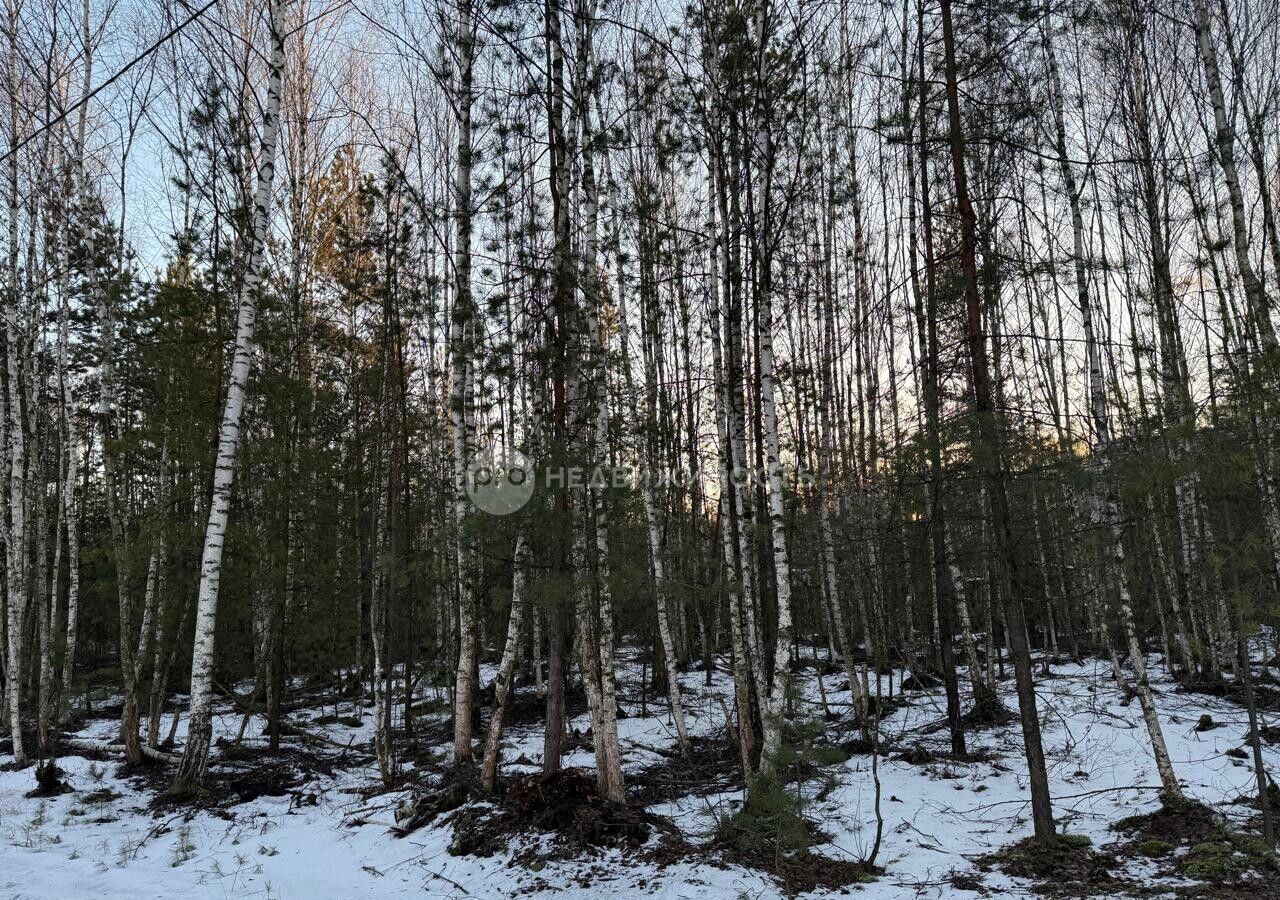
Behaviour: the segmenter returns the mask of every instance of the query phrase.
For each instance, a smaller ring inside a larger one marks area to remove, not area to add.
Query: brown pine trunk
[[[549,637],[546,694],[546,711],[544,733],[542,770],[545,777],[559,772],[563,752],[566,712],[566,698],[567,660],[569,652],[565,610],[558,607],[548,611]]]
[[[976,252],[976,218],[968,191],[963,127],[960,112],[955,43],[950,0],[941,0],[951,154],[961,229],[960,263],[962,268],[974,409],[978,422],[979,445],[974,451],[988,490],[997,566],[1002,567],[1002,590],[1008,646],[1014,663],[1025,750],[1028,765],[1035,836],[1040,842],[1053,843],[1056,837],[1033,681],[1032,665],[1021,598],[1027,595],[1014,549],[997,419],[993,399],[978,283]]]

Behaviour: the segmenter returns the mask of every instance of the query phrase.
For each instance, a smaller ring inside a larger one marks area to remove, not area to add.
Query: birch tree
[[[246,394],[252,359],[263,261],[270,218],[284,68],[284,0],[271,0],[268,10],[268,28],[270,48],[266,99],[261,123],[257,183],[251,215],[251,233],[239,297],[233,357],[218,436],[212,492],[201,562],[196,613],[196,630],[192,656],[191,695],[187,742],[173,788],[179,792],[197,789],[205,776],[211,740],[215,637],[220,577]]]

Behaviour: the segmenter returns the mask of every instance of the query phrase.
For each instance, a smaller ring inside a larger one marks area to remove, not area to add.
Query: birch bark
[[[471,183],[473,76],[475,49],[475,26],[472,0],[463,0],[459,5],[457,56],[458,69],[455,102],[458,130],[453,190],[456,224],[454,255],[455,292],[452,333],[452,374],[450,412],[453,437],[454,489],[453,509],[459,609],[459,648],[454,699],[453,757],[455,764],[471,761],[477,643],[471,557],[464,532],[467,518],[466,477],[467,458],[471,445],[468,405],[471,393],[469,338],[474,332],[471,280]]]
[[[27,761],[21,726],[21,681],[27,599],[26,568],[26,523],[25,456],[19,299],[18,225],[19,207],[18,156],[19,120],[17,67],[18,51],[17,31],[19,10],[14,0],[7,0],[7,17],[9,52],[6,61],[10,119],[10,150],[8,174],[9,252],[3,311],[6,344],[7,406],[7,432],[6,451],[9,477],[7,534],[5,538],[6,560],[7,673],[5,696],[16,766],[24,766]]]
[[[1136,681],[1136,688],[1165,795],[1170,799],[1181,799],[1182,793],[1172,766],[1148,679],[1144,654],[1138,639],[1134,622],[1119,509],[1110,469],[1111,435],[1100,349],[1088,285],[1080,195],[1072,165],[1068,158],[1063,110],[1064,96],[1051,34],[1051,18],[1046,8],[1046,21],[1042,33],[1043,45],[1049,70],[1058,165],[1071,213],[1073,258],[1078,304],[1084,329],[1089,376],[1089,407],[1094,436],[1094,495],[1092,499],[1095,521],[1106,528],[1111,543],[1104,553],[1104,580],[1113,582],[1118,599],[1118,611]],[[1203,0],[1196,0],[1198,8],[1203,8]]]
[[[235,346],[219,433],[212,491],[202,557],[198,591],[191,677],[191,695],[187,742],[173,787],[178,792],[199,788],[206,771],[212,731],[212,695],[217,612],[221,567],[248,379],[252,361],[260,285],[275,175],[281,94],[285,61],[284,44],[284,0],[269,0],[270,55],[266,102],[263,113],[258,172],[251,224],[251,237],[239,298]]]
[[[528,602],[527,597],[527,571],[529,559],[529,551],[526,533],[522,530],[516,540],[513,562],[513,578],[512,597],[506,641],[494,688],[494,705],[488,729],[481,771],[481,783],[484,790],[491,793],[495,789],[500,758],[503,723],[514,670],[521,641]]]

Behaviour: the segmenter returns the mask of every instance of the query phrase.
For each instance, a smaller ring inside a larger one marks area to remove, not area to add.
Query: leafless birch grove
[[[69,757],[114,761],[182,810],[219,804],[246,760],[328,752],[365,771],[361,798],[398,794],[393,833],[409,834],[457,808],[457,835],[483,810],[511,810],[582,782],[581,809],[654,828],[656,803],[736,792],[709,844],[735,864],[766,856],[789,896],[827,824],[806,810],[852,778],[868,799],[857,873],[893,873],[893,764],[985,762],[997,733],[1021,804],[1008,833],[1038,853],[1081,853],[1068,787],[1056,680],[1097,662],[1115,719],[1132,708],[1144,797],[1177,815],[1229,800],[1258,849],[1212,879],[1274,878],[1280,595],[1280,15],[1264,0],[723,0],[683,4],[633,0],[212,0],[6,0],[3,41],[3,364],[0,371],[3,680],[0,766],[57,795]],[[1232,797],[1206,797],[1185,744],[1187,694],[1237,703],[1243,735],[1229,763],[1248,777]],[[847,766],[825,792],[815,786],[822,746]]]

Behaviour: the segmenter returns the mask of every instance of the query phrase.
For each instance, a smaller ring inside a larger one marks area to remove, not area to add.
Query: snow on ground
[[[436,824],[396,840],[387,831],[404,791],[368,796],[377,774],[367,748],[372,729],[371,710],[358,727],[331,721],[336,710],[329,706],[295,713],[293,720],[331,739],[326,755],[340,757],[338,745],[351,747],[346,761],[279,797],[261,796],[223,811],[151,811],[147,805],[155,788],[116,775],[117,765],[71,756],[60,760],[74,792],[38,801],[24,796],[33,786],[32,770],[0,771],[0,898],[235,898],[554,897],[570,900],[606,897],[706,898],[713,900],[780,897],[780,889],[767,875],[735,866],[684,863],[660,867],[608,852],[529,870],[511,862],[512,854],[526,845],[555,838],[532,836],[490,858],[450,856],[451,827]],[[1031,834],[1026,777],[1018,723],[968,735],[970,751],[987,751],[987,762],[913,764],[890,757],[879,759],[884,827],[878,862],[886,871],[878,881],[831,894],[885,899],[976,896],[951,884],[952,875],[973,873],[973,859]],[[1037,681],[1055,810],[1061,829],[1104,845],[1116,839],[1111,822],[1156,808],[1158,781],[1137,701],[1124,705],[1104,662],[1054,664],[1053,677]],[[1243,708],[1228,700],[1181,692],[1154,666],[1154,686],[1171,757],[1188,793],[1238,821],[1251,811],[1233,800],[1255,789],[1250,765],[1224,754],[1242,745],[1248,722]],[[831,840],[816,850],[836,858],[860,859],[875,841],[875,820],[869,756],[857,756],[826,770],[835,780],[821,795],[817,781],[800,786]],[[628,775],[662,761],[676,737],[661,701],[651,701],[641,716],[638,666],[629,663],[622,671],[620,736]],[[941,689],[909,695],[911,703],[884,719],[885,745],[946,750]],[[731,676],[718,670],[707,688],[699,671],[682,675],[691,734],[719,732],[732,697]],[[683,798],[653,806],[696,842],[741,800],[741,791]],[[504,755],[507,776],[535,770],[541,754],[541,725],[509,728]],[[815,718],[821,712],[815,678],[810,668],[797,676],[797,718]],[[998,873],[984,873],[982,885],[999,893],[1025,892],[1026,884]],[[216,717],[215,737],[235,737],[241,716],[226,708]],[[112,739],[114,720],[89,721],[78,736],[99,741]],[[849,691],[834,689],[845,679],[828,675],[825,692],[834,711],[847,709]],[[592,753],[577,749],[564,764],[591,768]],[[1198,733],[1194,726],[1206,712],[1222,727]],[[1280,768],[1280,748],[1263,745],[1269,768]],[[1002,700],[1016,710],[1011,681],[1001,682]],[[422,716],[423,722],[443,725],[443,712]],[[349,718],[356,709],[344,700],[336,713]],[[252,741],[262,732],[260,719],[246,731]],[[1129,876],[1143,875],[1140,862],[1125,869]],[[585,731],[585,712],[570,724]]]

